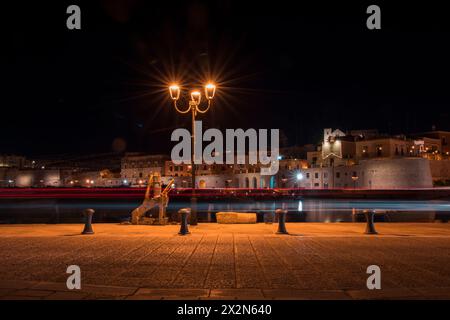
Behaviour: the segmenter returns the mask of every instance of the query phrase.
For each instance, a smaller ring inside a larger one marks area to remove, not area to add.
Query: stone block
[[[220,224],[253,224],[257,222],[257,217],[256,213],[250,213],[230,212],[220,212],[216,213],[217,222]]]

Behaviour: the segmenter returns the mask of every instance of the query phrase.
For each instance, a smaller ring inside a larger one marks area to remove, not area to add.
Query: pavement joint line
[[[133,263],[129,264],[129,268],[130,267],[137,265],[144,259],[148,256],[153,253],[164,245],[164,239],[158,239],[159,241],[156,247],[152,249],[151,250],[151,251],[144,255],[136,259]],[[116,279],[123,275],[123,274],[127,272],[128,271],[123,271],[115,276]],[[145,242],[142,246],[139,247],[139,249],[143,248],[145,246]]]
[[[203,282],[203,288],[206,286],[207,280],[211,271],[212,266],[212,262],[214,258],[216,252],[217,244],[219,240],[219,234],[217,234],[215,243],[214,244],[213,253],[212,251],[211,257],[208,264],[208,268]]]
[[[248,235],[247,238],[253,253],[258,263],[259,267],[261,270],[267,286],[271,286],[272,284],[268,277],[264,267],[263,266],[258,256],[253,243],[252,243],[250,235]]]
[[[311,268],[315,270],[319,273],[320,273],[320,271],[314,263],[312,263],[305,255],[305,260]],[[301,252],[300,252],[298,247],[296,247],[291,244],[289,244],[289,242],[287,238],[283,238],[284,240],[296,253],[301,255],[303,253]],[[302,244],[311,251],[312,251],[312,246],[304,241],[303,240]],[[294,239],[291,241],[302,241],[299,239]]]
[[[141,237],[137,238],[143,240],[144,240],[143,242],[142,240],[142,244],[133,249],[129,251],[125,254],[120,257],[124,258],[139,250],[145,246],[145,241],[149,239],[144,236]],[[115,261],[112,261],[112,262],[104,266],[107,267],[112,267],[110,266],[114,265]],[[156,237],[152,237],[150,239],[154,238]]]
[[[430,274],[434,276],[439,276],[439,275],[432,271],[419,267],[405,263],[400,260],[399,263],[401,265],[405,266],[410,267],[417,270],[418,272],[422,273],[426,273]],[[397,253],[395,251],[388,247],[386,250],[387,251],[389,251],[393,253]]]
[[[170,284],[172,284],[176,281],[178,277],[182,272],[192,256],[193,256],[200,244],[203,240],[205,238],[205,234],[203,234],[200,239],[195,246],[194,250],[193,250],[185,260],[183,263],[183,264],[180,269],[176,273],[173,278],[170,282]]]
[[[74,254],[73,250],[68,252],[64,253],[59,256],[61,257],[70,256]],[[86,246],[79,246],[76,251],[77,253],[82,252],[84,252]],[[105,243],[101,248],[100,246],[100,252],[101,250],[102,249],[108,247],[108,243]],[[90,237],[88,241],[90,242],[94,242],[95,240],[94,241],[93,237]],[[114,263],[112,261],[111,263],[106,265],[107,266],[109,266]],[[80,261],[82,259],[81,257]]]
[[[163,264],[170,259],[170,258],[180,245],[177,241],[174,243],[174,247],[172,249],[164,259],[154,266],[152,270],[150,271],[149,272],[149,276],[152,277],[154,273],[155,273],[160,269],[159,266]],[[181,236],[181,241],[186,242],[190,239],[187,237],[182,237]],[[176,236],[171,239],[179,240],[180,238]]]
[[[291,264],[287,263],[285,258],[275,249],[272,243],[272,241],[268,241],[268,243],[271,249],[279,259],[279,260],[283,262],[283,263],[286,267],[286,269],[290,270],[291,273],[296,280],[297,284],[301,284],[301,280],[297,277],[299,276],[294,272],[294,270],[291,266]]]

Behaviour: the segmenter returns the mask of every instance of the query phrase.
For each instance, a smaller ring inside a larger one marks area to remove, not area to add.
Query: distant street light
[[[182,110],[178,107],[177,102],[180,98],[181,90],[179,86],[175,84],[170,86],[169,89],[170,96],[173,101],[176,111],[181,114],[185,114],[191,111],[192,119],[191,147],[191,163],[192,167],[191,171],[192,183],[191,211],[190,225],[197,225],[197,213],[196,206],[197,200],[195,194],[196,185],[195,180],[196,170],[196,166],[194,162],[195,156],[195,119],[198,112],[203,114],[207,112],[211,106],[211,102],[215,95],[216,87],[214,84],[208,83],[204,88],[205,96],[207,100],[207,106],[204,110],[200,108],[201,98],[201,92],[197,90],[191,91],[191,99],[189,102],[189,106],[184,110]]]
[[[351,177],[354,183],[354,189],[356,189],[356,183],[359,178],[357,175],[354,175]]]

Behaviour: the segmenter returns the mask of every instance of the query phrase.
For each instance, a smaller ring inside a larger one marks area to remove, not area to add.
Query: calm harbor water
[[[405,200],[365,200],[357,199],[353,200],[321,199],[301,199],[303,200],[251,201],[220,202],[198,202],[198,216],[200,222],[215,222],[215,213],[223,211],[255,212],[258,216],[258,221],[269,219],[277,208],[283,208],[288,210],[288,221],[297,222],[344,222],[361,221],[361,214],[363,210],[376,210],[379,214],[376,219],[380,221],[393,222],[397,221],[408,222],[421,221],[425,222],[440,221],[447,221],[450,216],[450,199],[442,200],[421,200],[417,201]],[[38,200],[23,200],[0,202],[0,223],[77,223],[81,221],[81,210],[92,207],[96,212],[94,216],[94,222],[119,222],[128,220],[132,210],[142,202],[118,199],[102,200],[93,199],[81,200],[62,199],[57,200],[47,199]],[[171,220],[177,220],[177,211],[181,208],[190,207],[189,201],[171,201],[167,209],[167,214]]]

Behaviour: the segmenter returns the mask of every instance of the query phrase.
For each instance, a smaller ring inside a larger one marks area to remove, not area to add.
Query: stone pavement
[[[275,235],[276,224],[236,225],[202,224],[191,228],[191,236],[177,236],[179,226],[140,226],[105,224],[94,224],[95,235],[80,235],[83,225],[0,225],[0,299],[296,299],[450,299],[450,225],[438,223],[377,223],[378,235],[363,235],[365,225],[361,223],[288,223],[287,228],[291,235]],[[82,290],[68,290],[65,284],[67,277],[66,268],[74,264],[81,267]],[[374,264],[381,267],[381,290],[368,290],[366,286],[366,267]]]

